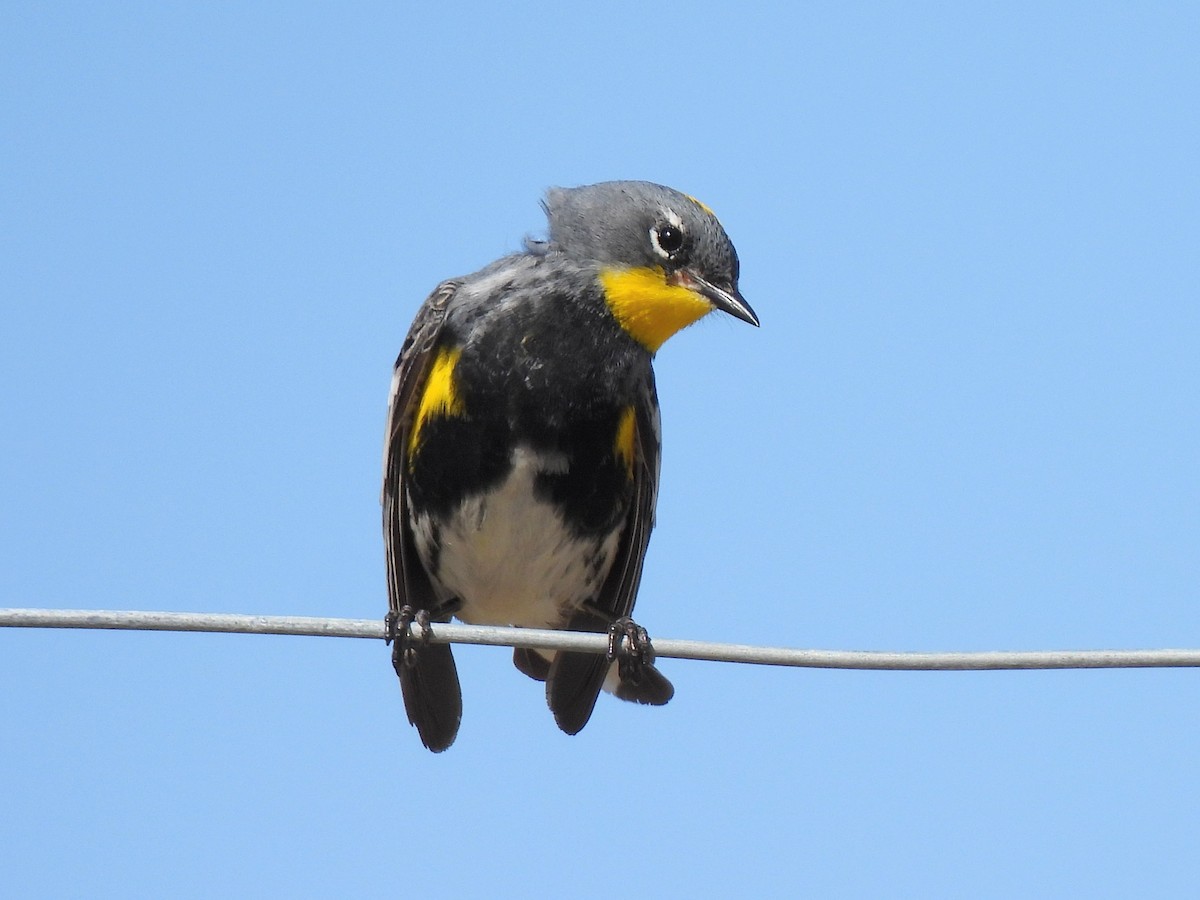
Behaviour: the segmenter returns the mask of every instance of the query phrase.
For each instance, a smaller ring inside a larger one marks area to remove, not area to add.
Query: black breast
[[[466,496],[485,491],[501,482],[511,469],[511,452],[516,445],[527,445],[550,460],[549,470],[538,476],[535,488],[543,499],[555,503],[570,526],[582,535],[604,534],[618,525],[625,515],[632,492],[626,462],[615,455],[616,432],[623,411],[636,400],[639,385],[649,375],[650,355],[630,338],[607,313],[597,288],[591,296],[544,293],[528,304],[513,304],[476,322],[454,374],[464,408],[464,415],[430,421],[424,429],[421,450],[410,473],[410,494],[416,507],[446,513]]]

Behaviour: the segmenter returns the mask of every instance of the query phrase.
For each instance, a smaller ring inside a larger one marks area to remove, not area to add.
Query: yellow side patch
[[[622,412],[618,424],[614,441],[614,453],[617,458],[624,462],[629,478],[633,480],[635,455],[634,444],[636,432],[636,417],[634,407],[628,406]]]
[[[693,323],[712,310],[711,304],[700,295],[684,287],[668,284],[664,269],[656,268],[603,269],[600,278],[607,305],[620,325],[636,340],[652,353],[656,352],[667,339],[681,329]]]
[[[708,205],[691,195],[684,195],[686,196],[706,213],[714,218],[717,218],[715,213]]]
[[[432,364],[417,411],[409,439],[409,451],[410,457],[415,455],[423,428],[430,419],[436,418],[462,415],[464,411],[462,400],[458,395],[454,380],[454,369],[461,356],[461,349],[449,349],[445,348],[439,351]]]

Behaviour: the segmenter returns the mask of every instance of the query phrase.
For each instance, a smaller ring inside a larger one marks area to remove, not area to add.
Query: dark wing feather
[[[630,616],[633,612],[654,519],[660,470],[661,430],[659,409],[652,369],[648,374],[635,407],[636,431],[636,456],[634,468],[635,494],[626,528],[611,572],[601,592],[598,605],[616,618]]]
[[[570,630],[606,631],[613,620],[632,615],[653,523],[659,477],[661,430],[654,379],[651,371],[642,386],[635,408],[636,433],[633,496],[612,566],[593,607],[576,614],[567,626]],[[560,728],[568,734],[576,734],[587,724],[610,666],[609,660],[602,655],[558,652],[552,664],[547,679],[547,700]],[[617,693],[625,699],[661,704],[668,701],[674,690],[666,679],[655,671],[645,681],[653,687],[645,697],[635,689]]]
[[[409,437],[446,317],[447,307],[459,285],[451,281],[440,284],[419,310],[396,362],[392,384],[385,441],[382,503],[390,611],[397,614],[404,606],[433,612],[435,621],[449,621],[449,613],[437,615],[439,599],[418,556],[409,519],[405,477],[408,465]],[[408,719],[416,727],[425,746],[437,753],[449,747],[455,739],[461,719],[461,690],[450,645],[431,643],[406,660],[396,647],[392,659],[400,680]]]

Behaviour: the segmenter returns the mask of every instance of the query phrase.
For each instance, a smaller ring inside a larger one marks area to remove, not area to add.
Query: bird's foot
[[[385,642],[389,644],[396,642],[393,651],[393,661],[396,668],[416,666],[418,649],[427,646],[430,642],[430,612],[424,609],[417,610],[407,604],[398,609],[389,611],[385,618]],[[420,639],[413,640],[412,626],[414,622],[421,628]]]
[[[654,650],[647,630],[628,617],[620,617],[611,623],[608,630],[609,639],[607,657],[610,661],[617,660],[620,679],[636,682],[643,667],[654,665]]]

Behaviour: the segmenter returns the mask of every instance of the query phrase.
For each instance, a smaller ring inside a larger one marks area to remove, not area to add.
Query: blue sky
[[[640,177],[688,190],[716,209],[740,250],[744,291],[764,324],[708,319],[668,342],[657,364],[665,427],[664,484],[637,614],[653,635],[805,647],[936,650],[1200,646],[1200,419],[1200,116],[1200,15],[1193,4],[795,4],[442,5],[412,13],[392,4],[8,4],[0,22],[0,332],[0,604],[377,617],[386,609],[377,501],[381,436],[391,364],[416,307],[440,279],[474,270],[543,228],[538,199],[546,186]],[[678,695],[664,710],[601,700],[587,730],[568,739],[502,649],[460,648],[465,724],[449,753],[428,755],[407,723],[386,648],[373,642],[306,638],[0,630],[0,766],[6,774],[0,869],[13,896],[577,894],[979,897],[1182,895],[1193,889],[1200,820],[1200,681],[1195,671],[968,673],[823,672],[664,661]]]

